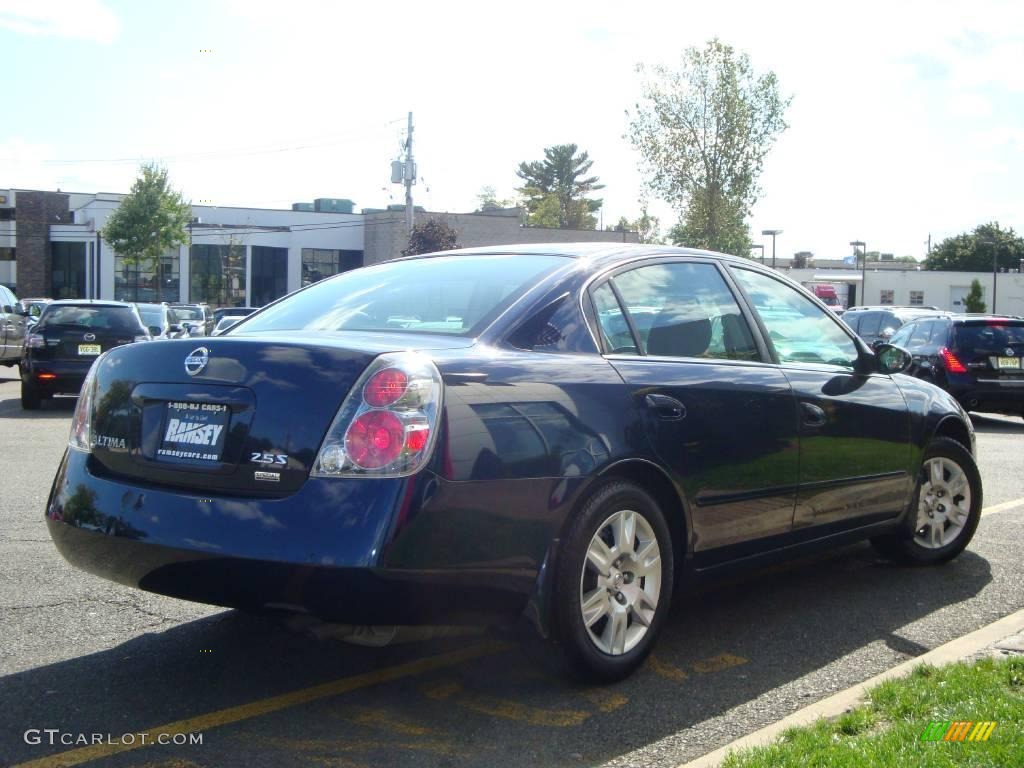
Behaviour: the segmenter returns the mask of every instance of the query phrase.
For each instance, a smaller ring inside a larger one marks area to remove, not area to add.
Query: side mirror
[[[161,336],[162,330],[159,326],[151,325],[147,327],[150,335],[156,337]]]
[[[16,311],[12,305],[3,305],[0,307],[0,311],[3,311],[5,313],[11,313],[22,314]]]
[[[171,333],[181,333],[183,329],[182,325],[178,324],[172,324],[168,326],[168,331]]]
[[[911,354],[902,348],[888,344],[882,343],[875,350],[877,365],[879,372],[887,374],[893,374],[905,372],[909,368],[913,361]]]

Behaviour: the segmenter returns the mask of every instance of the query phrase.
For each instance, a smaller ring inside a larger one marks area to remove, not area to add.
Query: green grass
[[[959,663],[938,668],[925,665],[917,668],[909,677],[885,682],[869,692],[867,703],[832,720],[822,720],[810,726],[787,730],[776,744],[733,753],[722,764],[722,768],[847,768],[882,767],[945,768],[949,766],[972,766],[998,768],[1024,767],[1024,657],[1013,657],[998,660],[984,659],[972,664]],[[925,742],[920,739],[930,721],[957,721],[997,721],[988,742]]]

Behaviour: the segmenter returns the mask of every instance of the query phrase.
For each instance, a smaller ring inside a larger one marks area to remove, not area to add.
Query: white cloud
[[[107,44],[114,42],[119,37],[121,26],[118,17],[102,0],[25,0],[0,0],[0,27],[28,36],[46,36],[89,40]]]

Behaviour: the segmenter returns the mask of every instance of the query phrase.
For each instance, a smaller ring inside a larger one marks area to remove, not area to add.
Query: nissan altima
[[[804,288],[748,260],[678,248],[595,244],[511,246],[445,252],[391,261],[322,280],[247,317],[220,337],[121,346],[101,354],[88,374],[46,510],[48,529],[63,556],[80,568],[120,583],[169,596],[250,610],[297,610],[331,621],[372,625],[486,623],[526,616],[567,670],[592,681],[622,678],[643,662],[687,577],[865,538],[900,563],[945,563],[965,549],[978,523],[983,496],[970,421],[952,397],[937,387],[902,374],[911,359],[897,346],[868,347]]]

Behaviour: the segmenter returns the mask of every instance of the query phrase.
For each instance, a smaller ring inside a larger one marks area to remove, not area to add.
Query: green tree
[[[965,302],[966,312],[971,313],[985,313],[987,310],[987,305],[982,299],[982,287],[979,279],[973,279],[971,285],[970,290],[965,297]]]
[[[129,193],[110,217],[102,230],[102,236],[122,258],[125,263],[156,274],[157,301],[162,298],[163,278],[161,267],[161,256],[169,250],[189,241],[187,228],[191,217],[191,203],[184,200],[180,192],[171,189],[167,170],[153,163],[140,166],[140,172]]]
[[[645,204],[641,209],[641,215],[636,219],[631,221],[625,217],[620,217],[619,221],[612,229],[618,231],[636,232],[640,243],[649,244],[660,244],[664,241],[660,233],[660,221],[658,217],[650,215]]]
[[[457,248],[457,232],[442,219],[432,218],[421,224],[414,225],[407,248],[402,251],[402,256],[408,256],[453,249]]]
[[[552,226],[571,229],[594,229],[597,223],[595,214],[601,207],[603,200],[587,198],[587,194],[604,188],[597,176],[586,176],[593,164],[586,152],[577,153],[577,144],[564,144],[545,148],[543,160],[520,164],[517,175],[525,184],[516,190],[524,196],[528,217],[528,224],[532,226]],[[557,205],[557,224],[553,215]]]
[[[740,207],[733,201],[722,199],[714,201],[701,190],[691,198],[681,219],[670,231],[669,236],[674,244],[687,247],[710,250],[749,258],[753,243],[746,220],[746,210]],[[713,215],[707,211],[710,206],[716,206],[716,211]]]
[[[760,192],[758,182],[764,159],[780,133],[787,127],[783,114],[792,99],[782,97],[775,73],[755,74],[748,56],[715,38],[701,48],[687,48],[678,69],[655,65],[642,86],[642,99],[630,117],[628,138],[639,153],[649,188],[680,212],[680,221],[670,234],[674,242],[748,257],[750,237],[745,221]],[[640,76],[648,76],[645,66],[639,65]]]
[[[992,271],[994,256],[1000,269],[1009,269],[1018,268],[1024,255],[1024,239],[1017,235],[1012,228],[1002,229],[996,221],[976,226],[972,232],[960,234],[944,240],[935,247],[924,262],[924,267],[929,270],[973,271]]]
[[[495,187],[491,186],[484,186],[477,195],[478,203],[478,211],[487,211],[512,207],[514,203],[511,199],[498,198]]]

